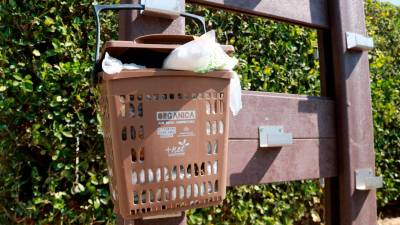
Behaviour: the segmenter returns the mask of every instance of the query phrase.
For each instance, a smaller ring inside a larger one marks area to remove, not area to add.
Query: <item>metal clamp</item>
[[[291,133],[284,133],[283,128],[283,126],[262,126],[260,127],[259,128],[259,134],[260,146],[261,148],[268,147],[280,147],[293,144],[293,137]]]
[[[347,49],[351,50],[366,51],[370,50],[374,48],[374,42],[372,38],[362,35],[355,33],[350,32],[346,32]]]
[[[357,169],[355,173],[356,185],[356,190],[369,190],[373,189],[382,188],[383,186],[383,178],[381,177],[374,176],[371,168],[366,168],[364,169]]]

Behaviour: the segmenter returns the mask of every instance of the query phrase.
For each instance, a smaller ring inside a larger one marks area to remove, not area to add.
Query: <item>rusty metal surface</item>
[[[294,138],[306,138],[310,139],[327,138],[334,138],[336,135],[335,123],[334,102],[330,98],[320,97],[314,97],[298,95],[258,92],[244,91],[242,96],[243,104],[243,108],[237,117],[231,117],[229,138],[234,139],[258,139],[258,127],[264,125],[275,125],[284,126],[285,132],[292,133]]]
[[[335,151],[336,147],[336,139],[295,139],[293,145],[280,148],[267,148],[259,149],[257,140],[230,140],[228,154],[228,185],[253,184],[312,179],[337,176],[337,163]]]
[[[356,191],[355,186],[355,170],[359,168],[375,168],[374,161],[373,130],[368,56],[367,52],[346,51],[345,32],[353,32],[366,35],[364,8],[363,0],[334,0],[329,3],[332,28],[332,48],[333,54],[334,76],[337,122],[338,131],[337,135],[338,141],[339,169],[338,190],[340,210],[339,214],[340,220],[340,225],[375,225],[377,220],[376,201],[376,196],[375,191]]]
[[[249,0],[245,1],[241,0],[187,0],[188,3],[193,3],[238,12],[259,16],[296,24],[322,29],[329,29],[329,20],[327,10],[328,10],[327,6],[328,0]]]
[[[184,28],[185,22],[184,18],[179,18],[175,20],[169,20],[164,18],[160,18],[141,15],[138,15],[138,12],[134,11],[121,11],[119,15],[119,40],[133,40],[138,37],[145,35],[152,34],[157,34],[161,33],[166,34],[184,34]],[[139,3],[139,0],[121,0],[121,3]],[[182,5],[185,5],[185,0],[180,0]]]

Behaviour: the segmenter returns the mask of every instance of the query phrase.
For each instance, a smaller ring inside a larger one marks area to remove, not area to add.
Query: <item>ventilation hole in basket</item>
[[[154,175],[152,169],[148,169],[148,182],[151,183],[154,181]]]
[[[213,154],[217,154],[218,152],[218,141],[215,141],[213,147]]]
[[[143,110],[143,103],[139,103],[138,106],[138,115],[141,117],[143,117],[143,113],[144,115]]]
[[[134,199],[133,200],[134,204],[138,204],[139,202],[139,197],[137,192],[134,192]]]
[[[132,103],[135,99],[134,95],[129,95],[129,98]]]
[[[177,174],[177,168],[175,165],[171,171],[171,180],[176,180]]]
[[[144,208],[142,208],[142,213],[145,213],[146,211],[146,209]]]
[[[219,121],[219,128],[218,129],[220,134],[223,134],[224,132],[224,125],[223,121]]]
[[[192,93],[192,99],[197,99],[197,93]]]
[[[216,114],[217,112],[217,105],[218,101],[216,100],[211,101],[213,102],[212,110],[212,114]]]
[[[137,174],[134,170],[131,175],[132,176],[131,179],[133,185],[136,185],[138,180]]]
[[[214,121],[212,123],[212,133],[213,135],[217,134],[217,123],[218,122]]]
[[[212,166],[211,162],[208,162],[207,165],[207,175],[211,175],[212,171]]]
[[[156,170],[156,182],[160,182],[161,180],[161,170],[162,169],[158,168]]]
[[[206,184],[207,183],[203,182],[200,187],[200,196],[203,196],[205,194]]]
[[[146,208],[147,213],[151,212],[151,208]]]
[[[152,96],[152,100],[157,101],[159,100],[159,94],[153,94]]]
[[[213,193],[213,186],[211,181],[209,181],[208,184],[208,192],[209,194]]]
[[[161,100],[167,100],[168,96],[167,94],[162,94],[161,96]]]
[[[209,101],[205,101],[206,107],[206,114],[209,115],[211,114],[211,105]]]
[[[182,93],[178,93],[177,95],[178,99],[182,99],[183,97]]]
[[[207,154],[210,155],[212,154],[212,146],[211,142],[208,142],[207,145]]]
[[[176,195],[177,197],[176,191],[177,193],[176,187],[173,187],[171,191],[171,199],[172,201],[176,200]]]
[[[199,169],[197,164],[195,162],[194,167],[194,174],[196,177],[199,176]]]
[[[139,175],[141,185],[142,184],[146,183],[145,182],[145,171],[143,170],[142,169]]]
[[[191,94],[185,93],[184,95],[184,99],[190,99],[191,96],[189,95]]]
[[[164,199],[165,201],[169,201],[170,200],[170,196],[169,189],[168,188],[164,188]]]
[[[194,184],[193,187],[193,195],[194,197],[198,197],[199,191],[198,184]]]
[[[222,100],[218,101],[220,102],[220,113],[222,114],[224,111],[224,101]]]
[[[135,140],[136,138],[136,130],[134,126],[131,126],[130,128],[130,132],[131,140]]]
[[[151,101],[152,100],[152,96],[150,94],[146,94],[148,95],[145,95],[145,99],[148,101]]]
[[[179,176],[182,181],[185,177],[185,169],[183,165],[180,165],[180,171]]]
[[[201,165],[200,170],[200,174],[201,176],[205,175],[205,164],[204,161]]]
[[[136,211],[135,210],[131,210],[131,215],[135,215],[136,213]]]
[[[131,117],[135,117],[135,107],[133,103],[130,103],[129,106],[129,116]]]
[[[162,210],[165,210],[166,209],[166,205],[162,205]]]
[[[119,99],[121,104],[120,107],[120,113],[121,117],[125,117],[125,102],[126,100],[124,95],[121,95]]]
[[[142,147],[140,151],[139,158],[142,163],[145,159],[145,156],[144,147]]]
[[[175,95],[173,93],[169,94],[169,96],[170,100],[174,100],[175,99]]]
[[[146,191],[142,191],[141,197],[142,203],[146,203],[147,201],[147,195]]]
[[[213,170],[214,174],[217,174],[218,172],[218,161],[215,161],[213,165]]]
[[[155,202],[155,195],[153,191],[151,190],[149,190],[150,200],[151,203]]]
[[[164,181],[168,181],[169,179],[169,172],[167,167],[164,167]]]
[[[206,134],[209,135],[211,134],[211,123],[210,122],[206,122]]]
[[[187,178],[191,178],[191,174],[192,170],[191,164],[189,164],[187,168],[186,178],[187,176]]]
[[[144,138],[144,127],[142,124],[139,128],[138,135],[139,138],[143,140]]]
[[[183,185],[181,185],[179,189],[179,198],[182,199],[184,198],[185,194],[185,189]]]
[[[142,101],[143,100],[143,96],[142,95],[138,95],[138,97],[137,95],[138,101]]]
[[[123,127],[121,134],[122,140],[125,141],[127,140],[127,128],[125,127]]]
[[[159,203],[161,201],[161,197],[162,197],[161,193],[161,189],[157,189],[156,194],[156,199]]]
[[[189,198],[190,198],[192,193],[191,194],[192,190],[190,183],[186,188],[186,197]]]
[[[215,192],[218,192],[219,184],[218,185],[218,180],[216,180],[215,183]]]

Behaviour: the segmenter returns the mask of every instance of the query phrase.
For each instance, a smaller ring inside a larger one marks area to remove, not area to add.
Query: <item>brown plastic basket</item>
[[[214,72],[203,75],[187,72],[152,70],[143,70],[133,72],[123,72],[112,77],[102,74],[101,93],[102,97],[101,106],[103,115],[104,139],[106,155],[111,183],[111,192],[116,212],[127,218],[134,218],[206,206],[220,203],[224,197],[226,184],[226,171],[228,112],[230,72]]]
[[[100,64],[105,51],[124,62],[131,62],[151,68],[161,68],[164,60],[170,52],[182,44],[193,40],[192,36],[176,35],[152,35],[139,38],[134,41],[107,41],[102,55],[99,54],[100,46],[100,12],[106,10],[144,10],[143,4],[122,4],[120,5],[94,5],[94,11],[96,18],[96,60],[94,81],[99,83],[101,94],[101,107],[103,126],[105,151],[110,179],[110,189],[115,212],[126,219],[130,219],[175,213],[191,208],[196,208],[220,203],[225,196],[226,176],[229,104],[229,84],[232,73],[228,71],[224,71],[201,74],[190,72],[153,69],[126,71],[113,75],[108,75],[100,71]],[[194,19],[206,33],[204,17],[181,12],[181,16]],[[222,46],[227,53],[233,52],[233,46]]]
[[[127,219],[131,219],[179,212],[192,208],[204,207],[221,203],[225,195],[226,180],[229,103],[229,87],[231,72],[223,71],[200,74],[192,72],[155,69],[143,69],[145,70],[126,71],[113,75],[108,75],[102,72],[98,74],[100,79],[101,101],[100,101],[103,125],[105,150],[110,180],[110,190],[116,213]],[[113,56],[132,62],[145,59],[154,61],[148,65],[158,65],[176,45],[146,44],[130,42],[113,41],[106,43],[105,50]]]

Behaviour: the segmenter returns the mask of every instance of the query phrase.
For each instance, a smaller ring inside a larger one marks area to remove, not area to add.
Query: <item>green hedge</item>
[[[378,202],[381,207],[392,203],[400,199],[400,7],[396,7],[390,4],[381,4],[368,0],[367,3],[366,21],[369,35],[373,37],[375,42],[375,49],[370,52],[370,61],[371,81],[375,137],[376,160],[377,172],[384,177],[384,188],[378,191]]]
[[[114,221],[108,187],[98,112],[98,91],[90,86],[89,76],[94,55],[94,23],[91,7],[92,1],[81,0],[51,1],[20,1],[10,0],[0,5],[0,201],[0,224],[90,224],[95,223],[112,224]],[[220,42],[234,45],[238,50],[236,54],[240,61],[238,71],[242,76],[242,82],[245,89],[315,95],[319,95],[318,63],[313,57],[316,45],[316,31],[262,19],[239,16],[224,12],[199,8],[189,8],[194,12],[206,15],[210,27],[217,30]],[[378,171],[385,176],[385,188],[378,193],[380,205],[384,206],[398,199],[400,191],[394,188],[399,186],[400,149],[399,89],[400,84],[399,39],[400,18],[398,9],[388,5],[383,6],[367,1],[368,29],[376,41],[377,49],[371,52],[371,64]],[[296,183],[237,187],[229,189],[224,206],[190,211],[188,218],[189,224],[291,224],[300,223],[311,224],[320,220],[322,209],[320,201],[322,190],[317,183],[310,181]],[[116,38],[116,18],[108,15],[103,18],[105,39]]]

